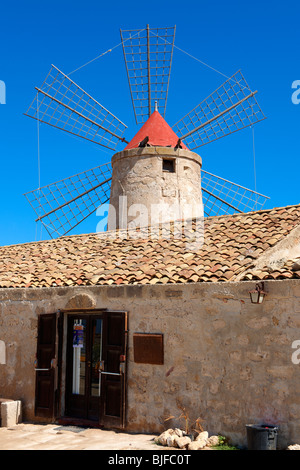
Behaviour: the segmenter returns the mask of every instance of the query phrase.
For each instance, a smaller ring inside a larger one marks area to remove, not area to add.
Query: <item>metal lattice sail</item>
[[[48,232],[50,236],[60,236],[69,232],[96,210],[100,206],[109,201],[110,185],[112,177],[112,170],[110,162],[100,166],[24,194],[37,215],[36,221],[41,221]],[[246,212],[253,209],[258,210],[262,208],[268,198],[263,195],[203,170],[201,170],[201,186],[203,195],[204,211],[206,216],[211,216],[242,212]]]
[[[190,149],[195,149],[211,142],[255,124],[265,119],[264,115],[255,97],[257,91],[252,92],[242,74],[239,70],[221,86],[173,126],[174,130]]]
[[[26,114],[28,116],[46,124],[82,138],[114,151],[119,143],[128,143],[124,137],[127,126],[54,65],[41,86],[36,89],[37,93]],[[173,55],[176,27],[150,28],[148,24],[145,29],[133,30],[120,30],[125,63],[135,119],[137,124],[144,123],[155,109],[165,116]],[[179,138],[175,148],[180,148],[180,141],[192,150],[262,121],[265,117],[256,99],[257,91],[252,91],[241,72],[239,71],[224,82],[221,86],[175,124],[173,130]],[[112,172],[111,164],[107,163],[24,194],[37,215],[36,221],[42,223],[52,238],[68,233],[95,211],[100,206],[109,201]],[[262,209],[268,197],[208,172],[201,170],[201,184],[205,216],[229,214]],[[148,141],[145,135],[145,146]]]
[[[83,172],[29,192],[25,194],[27,199],[37,216],[36,222],[40,221],[46,229],[51,237],[64,235],[69,232],[90,215],[101,205],[109,201],[110,187],[111,177],[112,171],[110,163],[108,163]]]
[[[175,27],[157,28],[150,28],[148,24],[145,30],[120,30],[127,73],[136,122],[138,124],[145,122],[152,112],[156,102],[158,111],[165,117],[170,77],[175,36]]]
[[[37,93],[29,108],[25,114],[44,123],[60,129],[72,134],[108,148],[114,150],[119,142],[126,142],[123,136],[127,126],[87,93],[78,85],[65,74],[52,65],[51,69],[41,87],[36,89]]]
[[[228,214],[239,213],[262,209],[268,197],[246,188],[242,186],[203,170],[201,172],[201,183],[203,198],[204,212],[206,216],[211,216]]]

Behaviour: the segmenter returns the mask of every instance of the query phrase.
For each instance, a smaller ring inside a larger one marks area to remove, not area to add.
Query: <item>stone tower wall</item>
[[[190,214],[198,216],[202,214],[201,169],[202,161],[200,156],[188,150],[168,147],[147,147],[127,150],[115,154],[112,159],[113,174],[112,178],[110,204],[114,209],[110,210],[108,229],[131,227],[138,215],[140,220],[145,220],[145,225],[150,225],[151,221],[158,221],[159,214],[159,210],[163,217],[160,221],[166,221],[178,219],[189,218]],[[174,172],[164,170],[163,160],[173,160]],[[158,210],[157,204],[162,205]],[[116,227],[112,226],[116,221]],[[141,211],[139,205],[143,206]]]

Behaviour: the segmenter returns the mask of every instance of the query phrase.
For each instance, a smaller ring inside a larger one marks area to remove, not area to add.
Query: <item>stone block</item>
[[[186,449],[191,442],[192,442],[190,438],[188,436],[184,436],[182,437],[178,437],[174,439],[174,442],[178,448],[182,449]]]
[[[94,298],[92,296],[85,294],[77,294],[72,297],[69,300],[66,305],[66,309],[75,309],[80,308],[78,309],[85,308],[86,309],[91,308],[95,308],[96,303]]]
[[[207,444],[207,441],[202,439],[200,439],[189,443],[188,446],[188,450],[201,450],[205,448]]]
[[[15,401],[5,401],[1,402],[1,427],[7,427],[14,426],[18,424],[22,421],[22,408],[20,399]]]
[[[126,295],[127,298],[142,298],[143,296],[143,286],[141,285],[130,285],[125,287]]]
[[[4,398],[0,398],[0,427],[1,425],[1,404],[5,402],[12,401],[14,400]]]
[[[107,289],[107,297],[110,298],[121,298],[125,297],[125,291],[124,286],[113,286]]]
[[[166,289],[164,294],[166,298],[182,298],[183,296],[183,291],[178,289],[174,289],[170,288],[171,289]]]

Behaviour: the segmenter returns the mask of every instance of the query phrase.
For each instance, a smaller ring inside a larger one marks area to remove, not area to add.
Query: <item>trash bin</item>
[[[270,425],[246,425],[247,432],[247,436],[248,450],[276,450],[277,446],[277,441],[278,427]]]

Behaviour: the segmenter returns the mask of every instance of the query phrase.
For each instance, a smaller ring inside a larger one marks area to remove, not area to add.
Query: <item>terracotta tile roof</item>
[[[260,257],[285,239],[300,223],[300,205],[243,214],[205,218],[204,241],[202,246],[192,250],[186,243],[195,228],[192,224],[187,227],[185,238],[178,239],[175,232],[167,240],[164,236],[146,238],[141,231],[140,238],[132,239],[123,231],[69,236],[53,240],[0,247],[0,287],[5,288],[43,287],[93,285],[156,284],[198,282],[211,282],[262,279],[300,278],[299,260],[285,260],[282,266],[274,268],[256,269],[255,264]]]
[[[263,268],[259,269],[250,270],[243,275],[243,280],[259,280],[261,281],[266,280],[295,279],[300,279],[300,257],[294,259],[288,260],[281,266],[275,267],[273,268],[269,266],[264,266]]]

